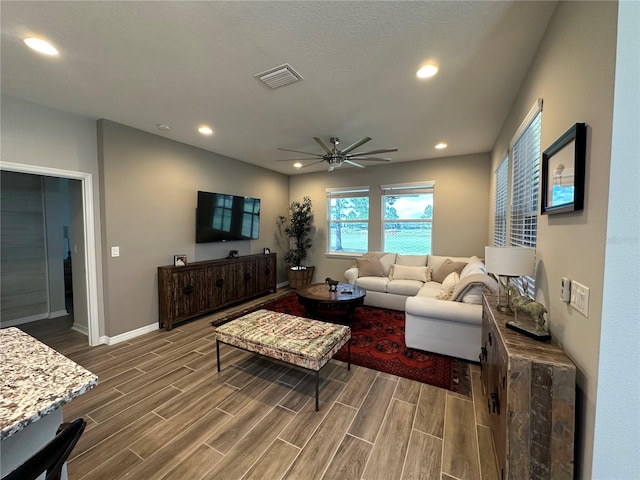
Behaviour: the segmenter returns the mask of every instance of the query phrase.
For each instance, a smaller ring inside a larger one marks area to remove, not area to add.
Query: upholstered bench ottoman
[[[319,372],[338,351],[346,344],[348,345],[348,367],[350,371],[350,328],[346,326],[298,317],[293,315],[261,309],[247,314],[221,326],[216,327],[216,348],[217,370],[221,369],[220,363],[219,346],[220,342],[309,370],[315,371],[315,408],[319,411]]]

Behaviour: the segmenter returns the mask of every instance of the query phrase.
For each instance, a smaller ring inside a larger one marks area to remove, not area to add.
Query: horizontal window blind
[[[507,236],[507,206],[508,184],[508,156],[501,163],[496,171],[495,188],[495,203],[494,236],[494,246],[506,246]]]
[[[418,182],[414,183],[410,183],[386,185],[381,185],[382,196],[404,195],[413,194],[422,194],[433,193],[435,184],[434,182]]]
[[[541,113],[539,109],[522,133],[512,144],[511,158],[513,167],[512,180],[512,190],[510,224],[510,245],[535,248],[537,241],[537,227],[540,156]],[[527,277],[529,297],[534,297],[535,291],[535,278]]]

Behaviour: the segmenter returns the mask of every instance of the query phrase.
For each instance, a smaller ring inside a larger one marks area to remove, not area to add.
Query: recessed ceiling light
[[[205,125],[198,127],[198,130],[201,134],[206,135],[211,135],[213,134],[213,130],[209,127]]]
[[[429,78],[434,76],[438,71],[438,67],[434,65],[430,64],[423,67],[418,70],[416,74],[418,78]]]
[[[24,39],[25,44],[37,52],[52,56],[56,56],[59,55],[58,50],[45,40],[39,38],[33,37],[29,37]]]
[[[441,149],[439,150],[447,148],[447,144],[442,142],[436,145],[435,146],[436,149]]]
[[[302,166],[303,165],[299,162],[297,162],[293,164],[294,168],[300,169]]]
[[[168,131],[172,128],[169,125],[165,124],[157,124],[157,128],[164,131]]]

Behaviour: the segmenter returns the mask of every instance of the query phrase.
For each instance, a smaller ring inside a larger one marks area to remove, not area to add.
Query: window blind
[[[541,109],[540,101],[533,109],[534,115],[529,115],[527,119],[531,118],[530,122],[512,144],[511,158],[513,167],[512,180],[512,190],[510,224],[510,245],[535,248],[537,241],[537,226],[540,159]],[[528,288],[526,293],[533,298],[535,294],[535,277],[527,277]]]
[[[495,198],[494,233],[494,246],[506,246],[507,236],[507,205],[508,183],[508,156],[501,163],[496,171],[495,186]]]

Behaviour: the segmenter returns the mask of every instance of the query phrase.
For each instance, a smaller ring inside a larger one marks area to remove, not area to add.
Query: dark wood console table
[[[514,318],[497,310],[497,297],[485,296],[483,300],[482,341],[480,358],[482,383],[487,401],[498,465],[502,479],[561,480],[573,480],[576,376],[576,367],[559,346],[551,341],[540,342],[506,327],[506,322]]]
[[[276,253],[243,256],[235,258],[196,262],[183,266],[166,266],[158,267],[159,326],[169,331],[175,323],[193,318],[265,293],[276,291]]]

